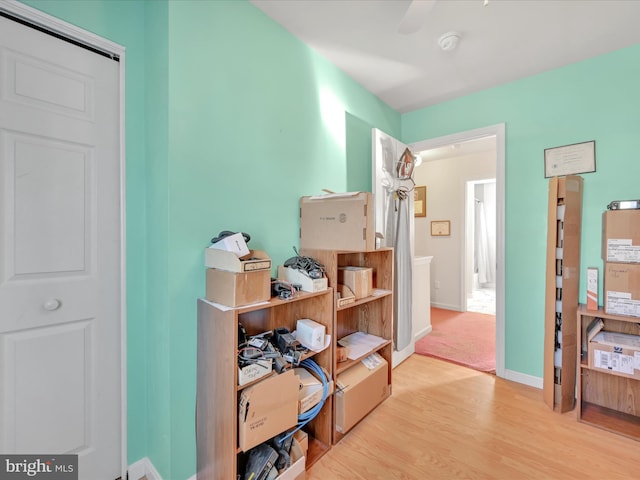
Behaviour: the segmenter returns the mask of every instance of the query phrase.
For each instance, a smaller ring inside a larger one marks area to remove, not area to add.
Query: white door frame
[[[505,132],[505,124],[497,124],[492,126],[485,127],[409,144],[412,151],[422,151],[490,136],[496,136],[496,260],[497,264],[496,281],[496,376],[505,377],[505,239],[505,145],[506,141]],[[460,291],[464,292],[464,283]]]
[[[14,0],[0,0],[0,11],[1,11],[61,36],[105,53],[113,58],[119,58],[119,114],[119,129],[120,143],[119,147],[120,177],[120,229],[121,235],[120,242],[121,246],[120,268],[121,276],[120,280],[121,288],[120,296],[121,300],[120,312],[121,353],[121,478],[126,478],[128,465],[127,460],[127,419],[126,360],[126,237],[125,170],[125,48],[117,44]]]

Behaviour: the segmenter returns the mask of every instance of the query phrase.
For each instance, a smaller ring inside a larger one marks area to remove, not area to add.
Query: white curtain
[[[413,193],[401,192],[397,200],[395,243],[395,265],[394,292],[395,296],[394,315],[396,319],[396,328],[394,334],[396,350],[402,350],[410,344],[412,337],[412,277],[413,261],[411,253],[410,224],[410,204],[413,200]]]
[[[491,255],[489,241],[489,231],[488,233],[486,214],[483,201],[476,201],[476,264],[478,275],[478,281],[481,285],[494,282],[493,268],[491,260]]]
[[[394,342],[396,351],[404,350],[410,343],[413,335],[412,330],[412,274],[413,262],[411,249],[410,220],[410,208],[413,201],[413,192],[409,191],[413,184],[413,180],[399,180],[396,167],[402,152],[397,152],[394,144],[389,138],[381,138],[383,162],[382,168],[384,175],[382,186],[385,192],[384,205],[384,224],[383,233],[384,237],[382,245],[394,248]]]

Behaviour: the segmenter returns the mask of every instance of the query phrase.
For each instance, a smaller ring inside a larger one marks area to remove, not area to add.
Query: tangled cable
[[[283,263],[285,267],[297,269],[306,274],[310,278],[314,279],[323,278],[326,270],[324,266],[311,257],[299,255],[297,248],[293,247],[296,256],[290,258]]]

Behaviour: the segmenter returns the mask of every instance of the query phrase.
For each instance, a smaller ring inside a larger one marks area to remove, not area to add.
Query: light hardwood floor
[[[561,414],[552,411],[543,403],[541,390],[424,356],[413,355],[394,370],[392,396],[375,410],[307,471],[307,480],[391,480],[488,479],[523,480],[599,479],[640,479],[640,442],[577,422],[575,411]]]

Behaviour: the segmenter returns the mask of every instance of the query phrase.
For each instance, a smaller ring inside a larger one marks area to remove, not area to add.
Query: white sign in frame
[[[545,178],[568,175],[594,172],[596,171],[595,156],[595,140],[593,141],[584,142],[564,146],[544,149]]]

